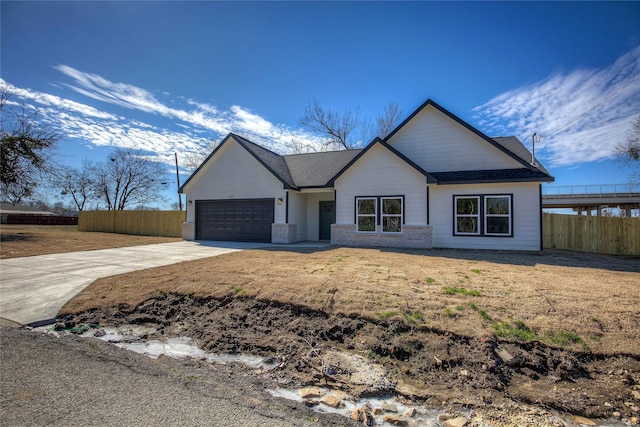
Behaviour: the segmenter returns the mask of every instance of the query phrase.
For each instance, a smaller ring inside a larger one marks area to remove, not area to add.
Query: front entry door
[[[320,219],[320,223],[319,240],[331,240],[331,230],[330,226],[335,223],[336,216],[335,207],[335,201],[319,201]]]

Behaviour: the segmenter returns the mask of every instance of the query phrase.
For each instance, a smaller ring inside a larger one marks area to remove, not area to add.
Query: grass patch
[[[230,290],[232,290],[234,294],[241,294],[245,292],[245,291],[242,287],[236,286],[232,286],[231,285]]]
[[[474,273],[479,274],[481,273],[481,270],[477,269],[471,269],[470,271]]]
[[[451,318],[455,317],[455,313],[448,307],[446,307],[444,311],[444,313],[445,317],[450,318]]]
[[[562,330],[556,331],[547,331],[544,335],[546,339],[555,344],[561,346],[567,346],[575,344],[578,344],[585,348],[586,348],[585,342],[581,339],[579,335],[573,332]]]
[[[443,291],[448,295],[453,295],[458,294],[468,296],[481,296],[480,292],[476,290],[469,290],[463,287],[443,287]]]
[[[491,316],[484,310],[477,310],[478,314],[485,320],[490,321],[492,320]]]
[[[417,311],[413,312],[405,311],[402,315],[405,320],[410,323],[416,324],[419,322],[423,322],[424,318],[424,317],[421,313]]]
[[[494,330],[497,337],[526,342],[536,340],[539,338],[535,332],[526,326],[524,322],[519,320],[510,324],[502,321],[498,322],[493,322],[491,325]]]
[[[484,320],[491,321],[493,320],[489,314],[484,310],[480,309],[473,303],[469,303],[470,308],[479,314]]]
[[[381,312],[383,313],[377,312],[376,315],[381,319],[388,319],[392,317],[398,316],[400,313],[396,311],[388,311],[386,312]]]
[[[429,284],[431,284],[435,282],[435,279],[431,277],[427,277],[426,282]]]

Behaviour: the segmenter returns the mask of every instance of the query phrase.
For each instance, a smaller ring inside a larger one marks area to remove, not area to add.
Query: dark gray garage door
[[[228,200],[196,201],[196,239],[203,240],[248,241],[255,242],[271,242],[271,227],[274,217],[274,199],[248,199],[246,200]]]

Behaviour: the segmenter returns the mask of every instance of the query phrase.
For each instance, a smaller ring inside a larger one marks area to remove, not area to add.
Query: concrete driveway
[[[128,247],[27,257],[0,260],[0,318],[22,324],[46,323],[54,318],[63,305],[83,289],[97,279],[123,273],[219,255],[240,250],[271,246],[263,243],[224,242],[207,242],[182,241],[176,242]]]

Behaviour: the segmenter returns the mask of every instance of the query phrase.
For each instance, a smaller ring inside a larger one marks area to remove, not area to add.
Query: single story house
[[[187,196],[186,221],[183,225],[183,238],[189,240],[253,241],[279,243],[326,240],[335,245],[422,248],[464,248],[538,251],[542,248],[541,184],[554,179],[515,136],[490,138],[431,100],[427,100],[384,139],[377,138],[362,149],[302,154],[279,155],[233,133],[229,134],[179,189]]]
[[[55,213],[47,211],[43,211],[39,209],[24,205],[14,205],[8,202],[0,202],[0,223],[4,224],[13,223],[22,223],[17,217],[24,217],[55,216]],[[15,220],[10,221],[9,217],[11,217]]]

